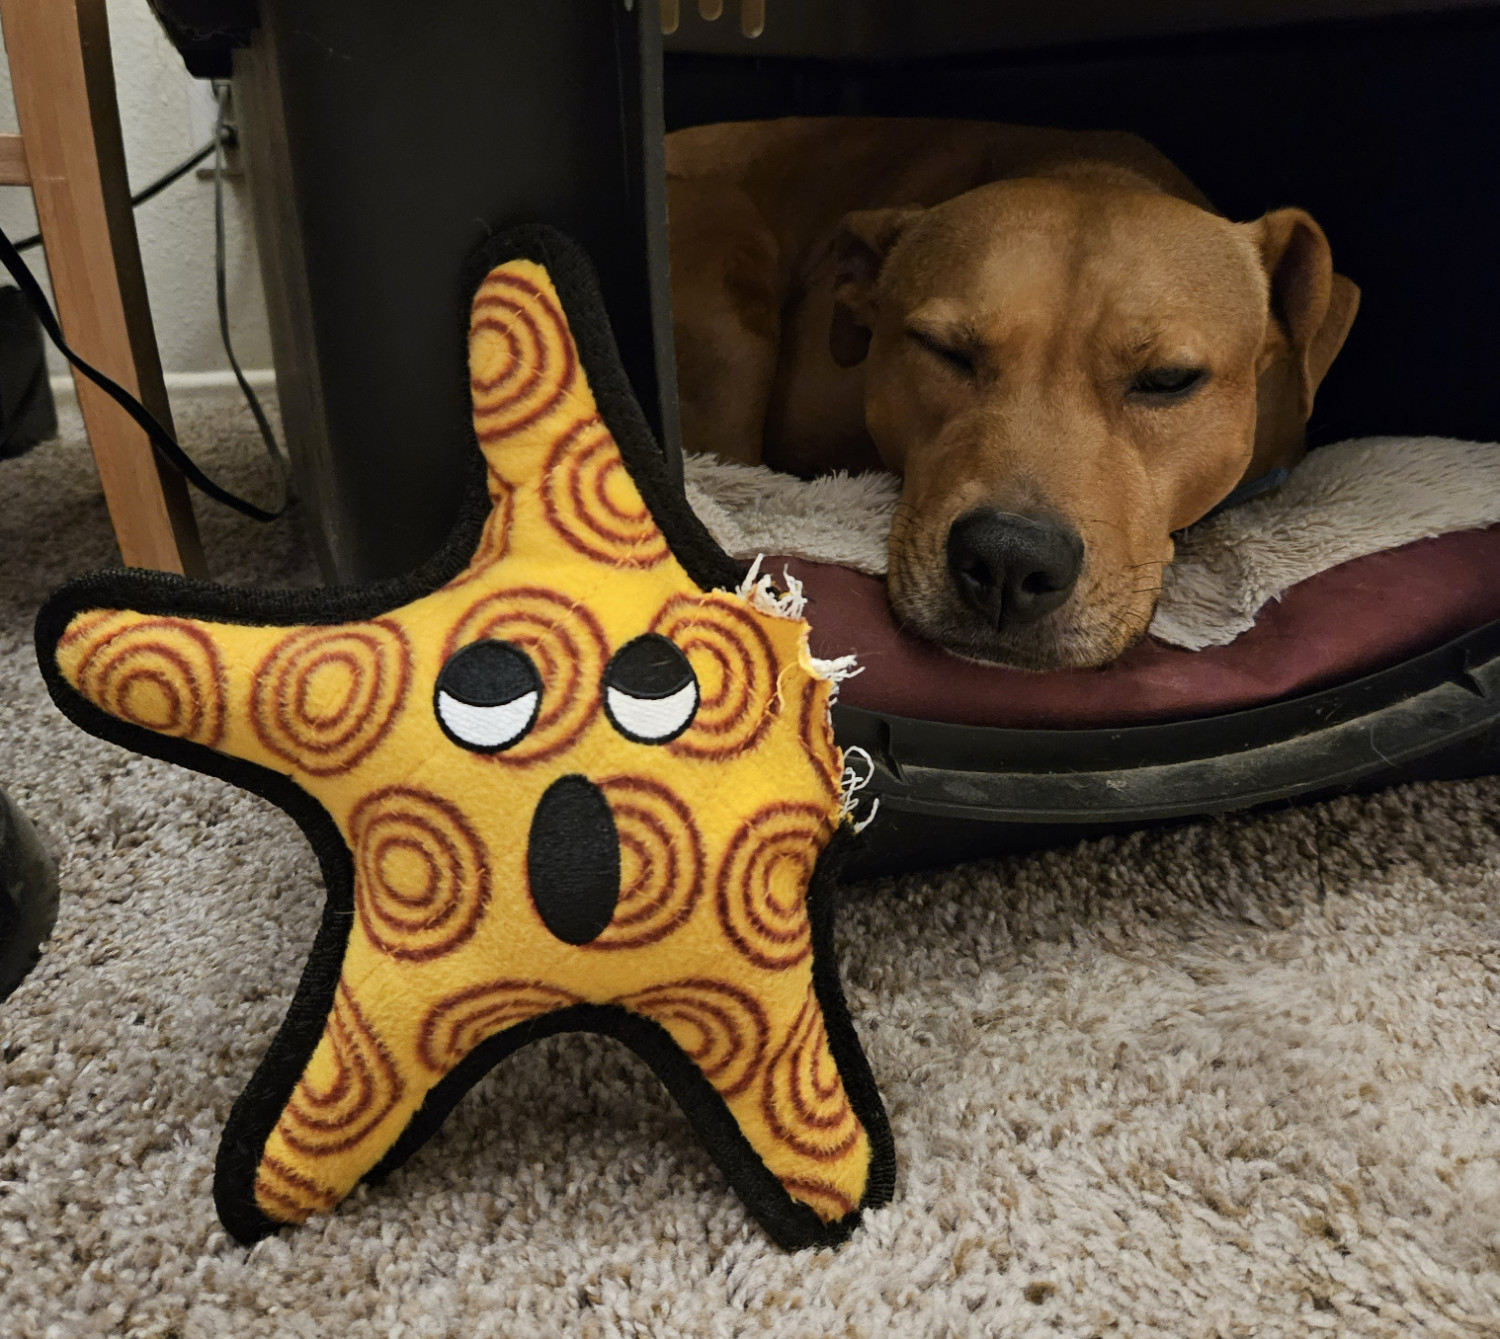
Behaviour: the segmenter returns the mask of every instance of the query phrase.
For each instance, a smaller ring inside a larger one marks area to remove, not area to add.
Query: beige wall
[[[213,184],[190,174],[135,212],[154,323],[169,381],[185,382],[228,368],[219,340],[214,293]],[[143,0],[108,0],[114,64],[130,182],[136,190],[178,162],[211,134],[211,102],[206,83],[191,79]],[[247,369],[268,369],[271,359],[262,294],[243,182],[227,184],[227,274],[232,333],[240,363]],[[0,223],[13,240],[36,229],[29,191],[24,188],[0,188]],[[8,66],[0,64],[0,130],[16,130]],[[41,270],[39,250],[26,253],[33,270]],[[66,367],[54,353],[54,371],[61,374]]]

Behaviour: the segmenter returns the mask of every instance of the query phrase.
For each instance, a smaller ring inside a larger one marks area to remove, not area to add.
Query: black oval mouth
[[[602,791],[584,776],[573,774],[556,779],[541,796],[531,823],[527,855],[527,871],[531,897],[544,924],[556,938],[573,945],[584,945],[597,938],[610,923],[617,905],[620,886],[620,853],[617,829],[612,812]]]

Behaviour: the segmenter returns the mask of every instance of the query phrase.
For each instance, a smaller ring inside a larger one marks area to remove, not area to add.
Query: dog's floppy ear
[[[1270,212],[1251,225],[1270,285],[1271,312],[1286,332],[1299,389],[1297,410],[1303,422],[1310,416],[1315,392],[1344,343],[1360,303],[1360,290],[1352,281],[1333,271],[1330,246],[1322,229],[1311,216],[1301,209],[1286,208]]]
[[[830,332],[830,352],[840,367],[851,367],[864,360],[868,350],[873,322],[875,285],[888,252],[902,232],[922,210],[910,207],[857,211],[845,215],[833,244],[834,266],[833,286],[834,306]]]

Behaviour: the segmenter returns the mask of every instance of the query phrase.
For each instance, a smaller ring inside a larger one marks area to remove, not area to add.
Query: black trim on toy
[[[109,715],[71,688],[56,665],[56,648],[73,617],[93,609],[121,609],[250,625],[330,624],[370,619],[429,594],[456,576],[475,552],[489,508],[482,453],[470,427],[472,464],[460,513],[443,550],[409,575],[360,587],[299,591],[237,589],[155,572],[119,569],[90,574],[66,584],[44,604],[36,623],[37,658],[49,692],[61,711],[83,730],[131,750],[219,778],[268,799],[293,817],[316,853],[327,890],[323,918],[286,1018],[227,1120],[217,1157],[214,1194],[221,1219],[235,1239],[247,1245],[283,1227],[260,1212],[253,1188],[263,1150],[326,1026],[355,913],[352,855],[327,810],[287,776],[189,741],[162,736]],[[830,1245],[849,1235],[860,1211],[829,1225],[784,1190],[736,1126],[724,1101],[659,1025],[614,1006],[578,1006],[515,1027],[481,1045],[437,1085],[371,1176],[386,1174],[420,1146],[474,1082],[511,1051],[530,1040],[565,1030],[594,1030],[625,1042],[650,1064],[685,1112],[751,1213],[781,1246]],[[704,589],[738,587],[745,568],[720,550],[689,507],[630,392],[587,258],[574,242],[539,225],[497,235],[480,250],[466,272],[470,297],[489,270],[510,260],[529,259],[545,266],[562,302],[590,387],[636,484],[682,567]],[[814,951],[814,988],[824,1011],[829,1042],[852,1106],[871,1140],[872,1162],[862,1208],[887,1203],[894,1189],[894,1150],[888,1121],[845,1003],[833,954],[834,864],[846,858],[847,834],[841,833],[819,860],[808,896]]]

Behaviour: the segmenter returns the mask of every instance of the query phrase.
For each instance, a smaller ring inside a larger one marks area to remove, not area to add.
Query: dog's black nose
[[[983,509],[970,512],[956,520],[949,531],[947,554],[950,571],[963,600],[999,629],[1032,622],[1062,605],[1073,588],[1082,566],[1085,545],[1073,529],[1054,519]]]

